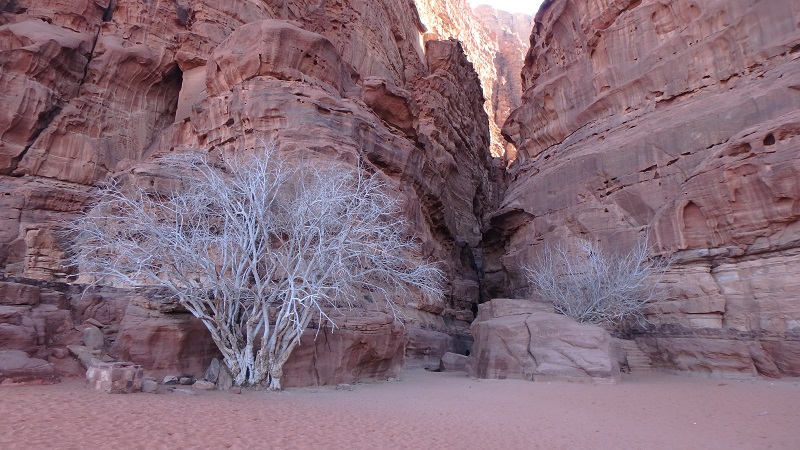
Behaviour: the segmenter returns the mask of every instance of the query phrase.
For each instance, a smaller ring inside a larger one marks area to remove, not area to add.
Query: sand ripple
[[[415,449],[427,447],[469,449],[678,448],[707,449],[798,448],[800,429],[800,380],[778,381],[738,381],[689,378],[658,374],[627,376],[616,386],[563,383],[533,383],[515,380],[472,380],[462,375],[413,371],[404,373],[402,381],[360,385],[353,391],[338,391],[327,388],[294,389],[279,393],[247,391],[240,395],[223,392],[203,392],[198,395],[162,394],[109,395],[85,389],[79,380],[48,386],[0,387],[0,449],[192,449],[255,449],[339,449]]]

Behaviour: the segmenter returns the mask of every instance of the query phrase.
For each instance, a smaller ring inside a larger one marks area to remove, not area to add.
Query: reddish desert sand
[[[626,375],[618,385],[597,385],[561,382],[530,382],[518,380],[474,380],[462,374],[405,371],[402,380],[358,385],[352,391],[327,388],[292,389],[282,392],[246,391],[239,395],[227,392],[201,392],[193,396],[175,393],[114,395],[89,390],[77,379],[50,386],[0,386],[0,449],[119,449],[240,448],[391,449],[395,448],[492,449],[800,449],[800,379],[742,381],[683,377],[657,373]]]

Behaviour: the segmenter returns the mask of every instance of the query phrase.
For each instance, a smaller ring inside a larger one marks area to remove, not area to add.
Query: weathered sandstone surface
[[[308,329],[285,366],[282,383],[285,387],[350,384],[366,380],[386,380],[390,378],[399,378],[405,359],[405,328],[391,316],[380,313],[349,312],[342,317],[334,318],[337,328],[332,330],[328,325],[317,329]]]
[[[469,346],[468,325],[481,294],[483,217],[499,199],[501,165],[489,155],[490,138],[479,79],[458,41],[423,39],[425,27],[413,2],[362,1],[146,2],[135,0],[60,2],[18,1],[2,3],[0,22],[0,96],[5,106],[0,121],[0,272],[24,280],[70,281],[76,273],[61,263],[66,252],[57,225],[85,208],[92,197],[92,186],[112,175],[129,183],[148,183],[155,191],[170,187],[170,168],[151,164],[152,156],[174,151],[234,152],[272,142],[280,149],[322,164],[332,159],[382,170],[395,192],[403,198],[427,257],[440,260],[451,282],[446,299],[430,304],[407,298],[406,326],[419,330],[417,346],[442,352]],[[22,292],[4,306],[0,348],[15,348],[43,358],[56,346],[80,344],[82,331],[73,329],[91,318],[103,324],[110,356],[139,361],[146,369],[163,370],[173,357],[190,373],[213,356],[202,329],[183,312],[158,310],[162,305],[148,305],[125,293],[79,295],[76,287],[59,284],[52,295],[46,282],[25,282],[53,298],[37,301]],[[391,327],[378,327],[389,338],[397,332]]]
[[[568,317],[554,313],[548,305],[529,300],[505,299],[495,299],[480,305],[478,316],[471,326],[475,342],[465,365],[470,376],[484,378],[521,378],[535,381],[560,380],[616,383],[620,377],[620,371],[616,356],[612,348],[612,339],[607,331],[597,326],[579,323]]]
[[[513,14],[486,6],[471,9],[467,0],[416,0],[421,20],[427,29],[424,39],[441,39],[454,38],[460,40],[469,59],[473,64],[480,78],[485,99],[484,108],[489,118],[489,127],[491,138],[491,153],[496,156],[503,156],[508,160],[513,160],[515,156],[514,146],[503,139],[500,129],[512,110],[520,106],[522,91],[520,75],[525,55],[529,47],[528,36],[533,26],[533,15]]]
[[[43,283],[30,279],[6,279],[0,282],[0,383],[54,382],[61,376],[82,375],[90,368],[102,370],[112,361],[126,361],[141,365],[149,376],[177,375],[201,378],[211,362],[219,353],[204,326],[175,301],[153,292],[135,293],[106,287],[85,292],[72,285],[53,282]],[[405,360],[406,328],[386,314],[361,311],[334,316],[335,328],[314,326],[303,335],[301,343],[284,368],[284,386],[333,385],[368,380],[384,380],[398,376]],[[454,346],[450,343],[440,355]]]
[[[213,358],[218,356],[219,352],[204,325],[187,312],[165,312],[140,306],[137,298],[133,298],[126,308],[116,338],[108,351],[116,360],[133,362],[146,368],[151,376],[160,377],[173,374],[196,376],[204,372]]]
[[[520,266],[534,262],[544,245],[573,237],[597,240],[606,248],[628,249],[636,235],[648,230],[658,253],[676,256],[665,281],[670,287],[669,299],[653,306],[648,313],[657,326],[639,343],[662,368],[721,374],[797,375],[800,371],[800,304],[797,300],[800,268],[800,157],[800,4],[790,0],[759,2],[745,0],[696,2],[641,0],[588,1],[554,0],[540,10],[523,71],[523,106],[513,111],[502,132],[517,145],[518,153],[509,189],[492,223],[509,237],[498,266],[486,268],[487,279],[511,285],[511,291],[523,296],[526,288]]]
[[[0,350],[0,385],[27,384],[45,384],[57,382],[59,380],[59,376],[53,364],[41,359],[29,357],[27,353],[21,350]]]
[[[531,11],[530,15],[518,13],[509,13],[482,4],[473,10],[479,22],[486,31],[489,39],[497,44],[497,50],[493,58],[493,64],[496,74],[492,81],[492,90],[485,90],[486,101],[491,103],[491,108],[487,108],[487,112],[491,111],[490,116],[499,128],[495,129],[490,123],[490,129],[493,139],[497,136],[504,150],[503,155],[507,161],[513,161],[516,157],[516,149],[514,145],[500,137],[500,129],[508,118],[511,112],[522,105],[521,97],[523,92],[522,85],[521,73],[524,66],[525,56],[530,46],[529,41],[529,35],[534,26],[533,15],[536,11]],[[493,150],[496,145],[493,140]]]
[[[174,151],[236,152],[274,141],[279,149],[322,164],[333,159],[380,169],[404,202],[428,257],[441,260],[450,282],[445,300],[428,304],[410,297],[405,319],[406,354],[421,364],[437,361],[447,351],[465,352],[472,339],[468,330],[476,303],[502,295],[527,296],[520,266],[534,261],[544,244],[574,237],[597,239],[604,247],[624,249],[647,229],[660,254],[676,256],[667,278],[671,295],[647,311],[655,325],[637,341],[661,368],[738,376],[800,374],[800,304],[796,301],[800,263],[800,159],[800,5],[792,1],[712,0],[707,2],[639,0],[548,0],[536,20],[483,8],[471,12],[463,0],[371,1],[202,1],[74,0],[0,2],[0,186],[0,350],[18,350],[65,373],[82,370],[66,346],[103,345],[100,357],[135,359],[160,370],[176,358],[176,371],[201,372],[214,353],[201,329],[186,313],[158,301],[108,287],[83,293],[72,282],[75,270],[62,264],[66,249],[57,226],[87,206],[96,183],[114,175],[128,183],[145,183],[157,190],[170,187],[170,168],[151,163],[154,156]],[[303,344],[305,362],[319,345],[341,346],[334,353],[355,364],[381,367],[363,372],[379,378],[396,369],[396,329],[376,323],[342,333],[343,343]],[[362,331],[378,351],[373,363],[354,357]],[[507,117],[502,132],[514,145],[505,150],[489,126]],[[516,160],[505,177],[489,150]],[[522,67],[517,57],[532,26],[531,45]],[[167,353],[146,351],[155,342],[169,342]],[[298,378],[323,380],[304,368]]]

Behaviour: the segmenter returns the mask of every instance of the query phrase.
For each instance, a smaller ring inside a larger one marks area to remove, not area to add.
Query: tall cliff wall
[[[493,81],[493,87],[491,91],[484,91],[490,103],[494,121],[501,128],[508,118],[511,112],[522,105],[521,97],[523,92],[521,74],[524,64],[525,56],[530,46],[529,41],[529,35],[534,23],[532,15],[502,11],[483,5],[475,8],[474,13],[486,32],[490,40],[497,43],[497,51],[493,58],[496,77]],[[516,147],[506,140],[504,146],[504,156],[507,161],[513,161],[516,157]],[[494,129],[490,127],[494,134]]]
[[[261,140],[274,141],[281,150],[302,153],[320,161],[332,158],[356,163],[361,160],[386,174],[405,201],[427,255],[442,261],[450,282],[447,299],[431,305],[411,300],[406,320],[417,332],[409,348],[425,353],[434,340],[446,351],[456,345],[446,334],[466,336],[473,305],[478,302],[481,273],[481,236],[483,215],[498,201],[498,167],[489,154],[490,139],[479,79],[458,41],[423,40],[424,27],[413,2],[373,1],[196,1],[86,0],[77,2],[18,0],[0,3],[0,137],[0,272],[28,279],[64,281],[71,275],[61,262],[65,250],[54,228],[81,210],[92,197],[92,185],[112,175],[158,187],[169,174],[169,169],[151,164],[152,157],[165,152],[187,150],[229,152],[260,145]],[[24,347],[53,344],[55,332],[68,325],[40,326],[40,336],[16,323],[0,330],[0,348],[7,334],[26,335]],[[55,309],[66,306],[62,298]]]
[[[659,251],[677,257],[665,281],[670,285],[670,299],[653,307],[650,314],[659,327],[639,342],[665,368],[724,374],[800,375],[800,227],[800,19],[800,3],[790,0],[760,2],[749,0],[674,1],[638,0],[547,1],[537,17],[523,71],[523,106],[513,111],[502,132],[517,145],[518,157],[511,170],[513,179],[493,223],[509,237],[502,259],[513,292],[522,295],[526,285],[519,266],[533,262],[543,246],[569,237],[590,238],[609,248],[623,249],[648,229]]]
[[[480,78],[485,98],[485,110],[488,115],[491,140],[491,153],[496,156],[503,156],[509,160],[514,160],[515,150],[501,135],[500,129],[507,118],[511,110],[519,106],[522,92],[520,80],[520,74],[525,53],[528,48],[527,37],[533,25],[533,17],[525,14],[512,14],[483,5],[473,10],[467,0],[415,0],[421,19],[427,30],[426,39],[444,39],[453,38],[461,41],[469,59],[473,64]]]

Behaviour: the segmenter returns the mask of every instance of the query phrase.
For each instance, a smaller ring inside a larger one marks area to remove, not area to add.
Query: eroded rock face
[[[519,106],[522,92],[520,80],[520,73],[525,53],[528,48],[527,38],[533,26],[533,14],[512,14],[486,6],[471,9],[467,0],[415,0],[420,17],[427,30],[424,39],[441,39],[454,38],[461,41],[469,60],[473,63],[481,81],[485,100],[484,109],[488,115],[492,154],[512,161],[516,155],[514,147],[502,138],[500,130],[512,109]]]
[[[665,281],[670,287],[669,300],[652,306],[649,317],[660,327],[652,334],[660,339],[652,355],[666,366],[683,370],[755,373],[797,373],[795,346],[800,330],[800,305],[797,301],[798,243],[800,116],[800,4],[787,0],[759,3],[747,0],[698,2],[671,2],[619,0],[610,2],[559,0],[548,3],[538,15],[523,73],[523,106],[513,111],[502,132],[517,145],[518,153],[509,190],[492,223],[510,238],[501,259],[512,291],[521,296],[527,288],[520,266],[535,261],[544,244],[577,237],[598,240],[605,248],[627,250],[638,235],[649,229],[658,253],[676,256]],[[730,337],[744,342],[731,347]]]
[[[334,320],[338,328],[307,329],[284,367],[281,383],[283,387],[293,387],[350,384],[361,381],[374,380],[384,381],[390,378],[398,378],[405,359],[404,350],[405,338],[404,327],[387,314],[371,313],[367,314],[352,312]]]
[[[116,339],[125,308],[129,301],[127,293],[107,288],[85,290],[81,287],[64,283],[0,276],[0,367],[20,367],[11,371],[22,375],[15,377],[28,382],[57,380],[63,376],[83,376],[87,366],[93,358],[99,361],[107,359],[108,344]],[[69,348],[85,350],[81,358],[72,357]],[[22,352],[30,361],[17,357]],[[38,368],[24,375],[30,367]]]
[[[321,35],[304,29],[282,20],[265,20],[247,24],[240,27],[217,48],[212,55],[212,64],[207,66],[206,85],[208,94],[212,96],[222,94],[251,79],[265,76],[293,81],[314,80],[324,89],[332,91],[342,97],[358,97],[360,92],[357,83],[359,77],[354,69],[344,62],[331,41]]]
[[[176,373],[201,377],[211,361],[219,353],[208,331],[201,322],[189,313],[163,313],[156,310],[143,308],[132,303],[126,309],[124,318],[120,324],[120,331],[109,353],[119,361],[127,361],[141,365],[157,377]]]
[[[407,360],[405,363],[406,368],[436,367],[443,355],[453,350],[456,346],[453,336],[442,332],[414,327],[407,330],[406,335],[406,352]]]
[[[407,325],[459,336],[468,335],[468,324],[481,293],[483,215],[498,201],[502,162],[493,162],[479,79],[459,42],[421,39],[425,29],[414,3],[345,1],[185,2],[142,2],[134,0],[41,3],[18,0],[0,12],[0,95],[9,106],[0,121],[0,271],[29,279],[66,281],[77,274],[61,262],[68,250],[56,226],[85,208],[92,199],[92,186],[112,175],[130,183],[150,183],[153,191],[171,186],[169,169],[152,164],[151,157],[174,151],[234,152],[272,142],[281,150],[323,164],[331,160],[345,161],[383,172],[395,192],[403,198],[427,257],[440,260],[452,283],[446,299],[428,304],[410,297],[406,314]],[[128,297],[111,295],[112,303],[104,307],[104,295],[70,296],[77,325],[90,318],[121,329],[108,344],[123,357],[157,355],[145,349],[159,341],[163,323],[154,325],[128,311]],[[41,333],[21,322],[3,338],[31,352],[44,352],[50,344],[41,342]],[[72,343],[81,336],[68,332],[58,345]],[[181,313],[160,310],[147,315]]]
[[[24,352],[20,350],[0,350],[0,385],[37,384],[44,384],[57,383],[59,380],[58,373],[53,365],[44,360],[35,358],[31,358]]]
[[[0,316],[0,383],[24,383],[55,382],[65,376],[83,377],[90,368],[94,376],[108,368],[128,362],[141,365],[146,375],[160,377],[171,373],[199,378],[204,375],[209,364],[219,353],[208,331],[201,323],[169,297],[153,292],[133,294],[127,291],[105,288],[84,292],[69,285],[57,283],[34,284],[33,280],[0,281]],[[301,344],[291,356],[284,369],[284,386],[333,385],[368,380],[384,380],[398,377],[405,360],[406,328],[391,316],[374,312],[354,311],[335,318],[336,328],[308,329],[302,337]],[[442,354],[454,347],[451,343],[436,349]],[[453,337],[438,333],[452,341]]]
[[[50,347],[60,344],[61,340],[66,339],[74,329],[73,315],[71,314],[68,295],[58,289],[66,286],[40,286],[18,282],[0,277],[0,350],[16,350],[23,351],[31,357],[45,359],[50,355]]]
[[[86,19],[90,29],[78,73],[80,77],[70,84],[75,96],[51,103],[50,111],[37,124],[38,132],[31,138],[12,173],[18,176],[27,175],[50,178],[80,184],[90,184],[116,170],[117,164],[125,160],[138,160],[155,137],[174,120],[174,114],[181,85],[181,74],[174,60],[175,45],[179,29],[176,22],[145,22],[144,17],[176,17],[174,6],[167,2],[159,2],[152,6],[141,2],[113,2],[106,8],[96,8]],[[25,12],[17,14],[18,26],[37,22]],[[37,73],[25,76],[33,82],[39,82],[43,74]],[[48,41],[53,36],[40,34],[40,40]],[[36,54],[34,58],[46,59],[46,55]],[[11,57],[16,67],[19,59]],[[65,4],[61,8],[71,8]]]
[[[546,306],[527,300],[497,299],[480,305],[479,314],[471,328],[476,341],[466,364],[470,376],[482,378],[521,378],[535,381],[552,380],[566,380],[616,383],[620,377],[619,366],[611,345],[611,337],[607,331],[594,325],[580,324],[568,317],[543,310]]]
[[[761,375],[769,377],[781,377],[781,372],[775,364],[773,357],[757,342],[739,339],[701,339],[673,337],[657,338],[643,337],[637,339],[637,344],[649,355],[653,356],[655,365],[664,370],[679,372],[690,372],[697,374],[718,377],[747,378]]]
[[[521,73],[524,66],[525,56],[530,46],[528,38],[534,25],[533,16],[536,12],[531,10],[530,14],[510,13],[492,8],[486,5],[475,7],[474,12],[479,22],[486,31],[490,40],[497,43],[497,50],[492,62],[496,72],[496,77],[493,81],[491,90],[483,93],[491,104],[491,116],[499,128],[490,127],[493,138],[497,137],[504,149],[504,158],[508,161],[516,160],[516,148],[500,137],[500,130],[512,111],[516,109],[522,105],[522,84]]]

